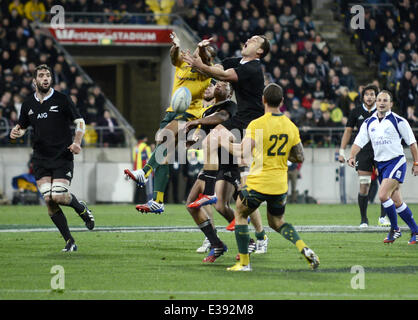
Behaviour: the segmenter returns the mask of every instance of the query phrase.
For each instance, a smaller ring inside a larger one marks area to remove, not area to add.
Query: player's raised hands
[[[198,43],[198,47],[205,47],[209,45],[211,45],[209,44],[213,41],[213,37],[210,37],[212,38],[202,40],[202,41]]]
[[[81,152],[81,148],[80,144],[73,142],[75,143],[73,143],[67,148],[74,154],[79,154]]]
[[[21,128],[22,127],[18,124],[14,127],[13,127],[10,133],[10,138],[12,139],[16,139],[21,137],[25,134],[25,130]]]
[[[188,50],[184,53],[183,58],[183,60],[187,63],[189,67],[196,68],[198,68],[202,66],[203,64],[202,60],[199,56],[195,56],[191,54],[189,50]]]
[[[171,40],[172,38],[172,42],[176,47],[180,47],[180,41],[175,32],[172,32],[170,35]]]

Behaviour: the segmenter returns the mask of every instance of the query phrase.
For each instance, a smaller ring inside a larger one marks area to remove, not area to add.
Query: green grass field
[[[203,240],[203,234],[199,232],[164,231],[116,232],[97,231],[89,232],[72,232],[79,248],[78,252],[68,253],[60,252],[65,243],[57,231],[49,232],[22,232],[23,228],[54,227],[43,206],[0,206],[0,299],[153,299],[157,300],[176,299],[182,300],[297,299],[418,299],[417,277],[418,269],[418,246],[408,246],[409,232],[403,232],[403,236],[391,245],[384,245],[382,241],[387,233],[383,227],[381,232],[330,233],[320,232],[300,232],[301,237],[320,256],[321,264],[318,270],[312,271],[294,246],[275,232],[267,232],[270,240],[268,254],[251,256],[252,272],[230,273],[225,269],[234,264],[237,251],[234,233],[220,230],[219,234],[230,250],[213,264],[203,264],[204,255],[194,252]],[[98,205],[91,207],[95,216],[97,227],[139,226],[144,227],[156,227],[193,226],[193,221],[182,205],[168,205],[163,215],[148,215],[138,214],[132,205]],[[287,205],[286,220],[296,226],[307,226],[336,225],[359,226],[359,213],[356,205]],[[51,267],[61,265],[65,271],[65,289],[61,291],[51,290]],[[353,289],[351,285],[352,279],[356,274],[349,272],[354,265],[361,265],[365,271],[365,289]],[[70,209],[64,208],[70,227],[84,227],[83,221]],[[376,226],[380,210],[377,205],[370,205],[369,220],[371,225]],[[227,222],[215,213],[215,219],[219,227],[225,227]],[[412,212],[418,212],[418,205],[410,205]],[[266,227],[265,207],[261,209]]]

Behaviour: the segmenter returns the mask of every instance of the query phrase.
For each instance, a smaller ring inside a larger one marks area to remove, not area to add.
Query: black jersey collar
[[[365,107],[364,103],[363,102],[362,106],[365,111],[370,112],[377,110],[376,109],[376,103],[374,104],[370,111]]]
[[[52,87],[51,89],[51,93],[42,100],[45,101],[51,97],[54,93],[54,89]],[[40,101],[36,95],[36,91],[35,90],[34,96],[36,100],[36,101],[40,102]]]

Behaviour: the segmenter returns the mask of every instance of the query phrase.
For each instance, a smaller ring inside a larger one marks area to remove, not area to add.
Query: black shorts
[[[53,179],[65,179],[71,182],[72,178],[73,178],[74,162],[70,160],[63,159],[59,159],[54,161],[39,160],[33,159],[33,170],[36,181],[44,177],[50,177]]]
[[[237,140],[236,142],[241,142],[244,137],[244,132],[247,127],[249,123],[249,122],[241,120],[235,117],[233,117],[220,124],[223,126],[233,134]]]
[[[226,166],[222,167],[222,165],[219,169],[217,176],[216,181],[223,180],[224,180],[230,183],[234,186],[234,187],[237,192],[240,188],[240,182],[241,180],[239,168],[236,166]]]
[[[374,154],[373,149],[371,150],[367,149],[363,149],[357,154],[356,159],[356,171],[360,171],[373,172],[374,166],[375,168]]]
[[[216,181],[222,180],[226,181],[230,183],[234,186],[236,193],[240,188],[240,172],[238,167],[236,166],[221,166],[217,174]],[[203,172],[203,170],[201,170],[198,175],[198,179],[203,181],[205,180]]]

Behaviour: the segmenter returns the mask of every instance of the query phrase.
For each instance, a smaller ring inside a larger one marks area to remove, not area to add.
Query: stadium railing
[[[12,126],[8,124],[6,118],[0,118],[0,147],[31,147],[33,140],[33,131],[32,127],[29,127],[24,137],[14,140],[10,140],[9,136]],[[106,147],[106,140],[105,136],[109,133],[109,127],[97,126],[94,127],[87,125],[85,134],[83,140],[82,147]],[[114,131],[115,135],[119,137],[120,141],[110,143],[109,147],[132,147],[126,141],[125,137],[130,134],[127,128],[123,126],[115,126]]]

